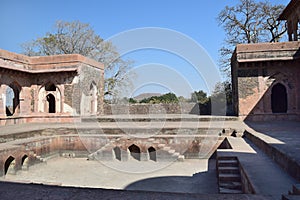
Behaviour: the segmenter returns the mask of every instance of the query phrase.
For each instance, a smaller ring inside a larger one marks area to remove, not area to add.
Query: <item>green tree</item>
[[[127,77],[126,73],[132,64],[132,61],[121,59],[120,56],[115,47],[112,43],[104,41],[99,35],[97,35],[90,25],[79,21],[66,22],[64,21],[57,21],[52,32],[40,38],[35,39],[31,42],[25,43],[22,46],[24,54],[31,56],[58,55],[56,54],[80,54],[95,60],[101,62],[105,65],[105,91],[104,93],[107,98],[115,95],[118,93],[116,85],[121,82],[124,87],[131,85],[130,77]]]
[[[209,100],[208,96],[207,98],[207,93],[201,90],[197,91],[194,91],[191,95],[191,100],[192,102],[196,102],[202,104],[204,104],[208,102]]]
[[[137,100],[133,99],[134,98],[129,98],[128,102],[131,104],[133,104],[137,103]]]
[[[168,93],[160,96],[153,96],[149,98],[146,98],[140,101],[140,103],[147,103],[153,104],[166,103],[166,104],[173,103],[178,103],[179,101],[176,95],[172,93]]]
[[[274,5],[267,1],[261,1],[257,2],[254,0],[239,0],[239,3],[232,7],[226,6],[219,14],[217,18],[219,25],[223,27],[226,35],[224,42],[224,46],[219,50],[220,56],[220,63],[221,69],[228,77],[230,74],[230,59],[236,45],[240,43],[247,43],[270,42],[278,42],[283,35],[286,31],[286,27],[284,22],[277,21],[277,19],[284,8],[284,5]]]
[[[222,106],[219,108],[216,109],[223,109],[223,114],[229,115],[233,115],[233,107],[232,102],[233,104],[232,97],[232,92],[231,83],[228,81],[224,81],[226,82],[220,82],[216,84],[214,90],[211,95],[210,97],[211,101],[213,101],[212,105],[215,106]],[[222,107],[223,106],[225,107]]]

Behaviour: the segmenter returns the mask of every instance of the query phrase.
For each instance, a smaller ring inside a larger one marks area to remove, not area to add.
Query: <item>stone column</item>
[[[5,103],[6,98],[5,100],[5,94],[2,92],[4,91],[2,87],[0,87],[0,117],[6,117],[5,104]]]
[[[104,70],[100,71],[100,75],[99,92],[97,100],[98,100],[98,114],[103,115],[104,113],[104,109],[103,111],[104,107],[104,71],[102,71]]]

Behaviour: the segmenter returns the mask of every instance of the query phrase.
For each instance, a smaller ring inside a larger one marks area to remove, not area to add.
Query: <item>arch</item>
[[[29,157],[25,154],[22,158],[21,163],[22,169],[28,168],[29,164]]]
[[[128,147],[129,151],[130,151],[130,155],[135,159],[139,161],[140,161],[140,157],[142,157],[140,155],[141,151],[140,153],[140,148],[134,144],[132,144],[132,145]]]
[[[116,159],[121,161],[121,149],[118,147],[116,147],[113,149],[115,156]]]
[[[20,103],[20,94],[21,88],[18,83],[14,82],[7,86],[5,95],[6,97],[5,108],[6,106],[6,115],[8,116],[12,116],[19,111]]]
[[[272,112],[275,113],[286,113],[287,111],[288,104],[287,93],[286,87],[282,84],[281,83],[277,83],[272,87],[271,100],[271,104]]]
[[[45,85],[45,90],[48,91],[56,91],[57,88],[56,87],[53,83],[49,82],[46,84]]]
[[[60,89],[56,85],[51,82],[48,82],[40,87],[38,94],[38,110],[39,112],[58,113],[62,111],[61,93]],[[51,110],[50,108],[51,105]]]
[[[4,171],[5,176],[7,173],[15,173],[15,158],[11,156],[5,161],[4,170]]]
[[[151,146],[151,147],[148,148],[149,158],[150,160],[157,161],[156,156],[156,149],[155,148]]]
[[[51,113],[55,113],[56,111],[56,104],[54,95],[50,93],[51,94],[49,94],[46,96],[48,108],[48,112]]]

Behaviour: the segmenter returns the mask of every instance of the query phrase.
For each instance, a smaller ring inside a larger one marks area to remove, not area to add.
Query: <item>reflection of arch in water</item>
[[[9,116],[13,116],[14,114],[19,112],[20,102],[20,94],[21,88],[19,84],[15,82],[14,82],[7,86],[5,93],[6,101],[5,99],[6,115]]]
[[[283,84],[279,83],[277,83],[272,87],[271,100],[271,104],[272,112],[275,113],[286,113],[287,111],[288,103],[287,92],[286,88]]]
[[[14,174],[15,172],[15,158],[11,156],[5,161],[4,168],[4,174],[6,175],[8,173]]]
[[[118,146],[113,149],[114,153],[116,159],[121,161],[121,150]]]
[[[149,149],[148,147],[149,159],[155,161],[157,160],[156,157],[156,149],[155,148],[151,146]]]
[[[139,161],[140,161],[140,159],[141,155],[139,154],[141,154],[140,149],[139,147],[134,144],[132,144],[132,145],[128,147],[129,151],[130,151],[130,155],[135,159]]]

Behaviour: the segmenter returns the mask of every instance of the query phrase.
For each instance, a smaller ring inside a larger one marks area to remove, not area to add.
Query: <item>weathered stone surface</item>
[[[235,113],[243,119],[260,120],[287,119],[293,119],[300,120],[300,89],[300,68],[298,67],[300,64],[299,54],[300,42],[286,42],[284,43],[277,43],[243,44],[237,45],[236,51],[233,55],[231,64],[232,74],[233,98]],[[286,108],[278,112],[275,108],[277,104],[286,104]],[[279,85],[284,88],[285,95],[274,88]]]
[[[4,50],[0,50],[0,109],[0,124],[11,124],[31,122],[45,122],[49,121],[53,122],[74,121],[73,117],[73,112],[77,115],[95,115],[103,112],[103,90],[104,78],[103,74],[104,68],[102,64],[95,61],[76,54],[72,55],[58,55],[52,56],[30,57],[10,52]]]

